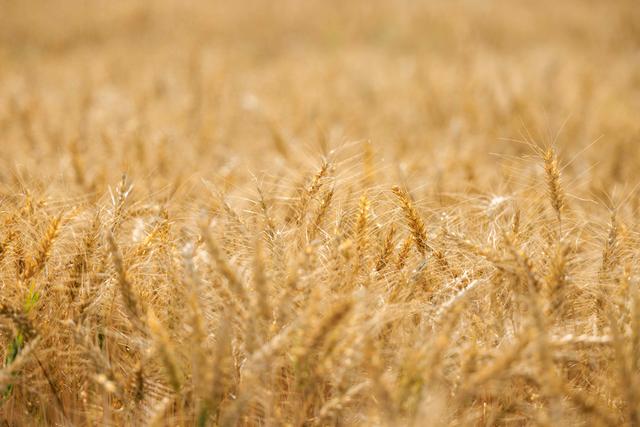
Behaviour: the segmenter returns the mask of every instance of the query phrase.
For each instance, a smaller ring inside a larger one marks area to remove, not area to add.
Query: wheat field
[[[450,0],[201,1],[191,0],[0,0],[0,426],[640,426],[640,6],[636,0]]]

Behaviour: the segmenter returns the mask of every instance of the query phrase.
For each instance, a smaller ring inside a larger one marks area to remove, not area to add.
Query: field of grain
[[[640,426],[640,6],[636,0],[376,0],[276,1],[117,0],[0,0],[0,426],[21,426]]]

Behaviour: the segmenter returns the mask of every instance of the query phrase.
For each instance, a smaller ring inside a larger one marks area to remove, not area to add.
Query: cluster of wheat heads
[[[152,6],[135,2],[54,2],[0,0],[0,145],[0,422],[4,425],[292,426],[585,425],[639,425],[640,400],[640,278],[637,267],[640,221],[638,123],[640,23],[634,2],[540,1],[541,7],[517,1],[446,2],[327,1],[320,5],[289,0],[274,8],[258,1],[206,3],[159,0]]]
[[[339,175],[342,164],[329,157],[303,176],[293,195],[258,184],[242,212],[218,192],[185,212],[168,200],[145,201],[136,197],[137,188],[124,177],[106,198],[67,209],[30,192],[3,199],[2,228],[3,291],[1,311],[6,352],[1,378],[3,390],[2,414],[9,423],[146,424],[251,425],[288,423],[292,425],[361,424],[457,424],[506,422],[636,424],[640,346],[640,297],[635,269],[633,221],[622,209],[611,208],[611,215],[588,215],[569,203],[555,152],[540,150],[538,182],[517,196],[467,200],[428,212],[410,189],[377,185],[364,155],[359,180]]]

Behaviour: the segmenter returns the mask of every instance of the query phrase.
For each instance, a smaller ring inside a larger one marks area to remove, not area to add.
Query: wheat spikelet
[[[260,207],[262,211],[267,228],[266,230],[268,237],[273,238],[276,233],[276,228],[275,223],[270,213],[262,190],[260,186],[258,186],[257,189],[259,197],[259,201]]]
[[[307,208],[309,203],[315,196],[321,188],[323,184],[323,178],[326,176],[330,169],[330,163],[324,160],[321,166],[317,173],[313,176],[309,185],[303,189],[294,212],[294,220],[297,225],[301,224],[307,212]]]
[[[407,236],[409,237],[405,238],[398,252],[396,260],[396,270],[401,270],[406,264],[411,248],[413,244],[414,240],[412,236]]]
[[[27,264],[23,279],[26,281],[34,276],[44,268],[46,262],[50,257],[53,244],[59,233],[62,219],[62,212],[51,220],[43,238],[40,242],[39,245],[36,256]]]
[[[272,317],[272,313],[270,299],[269,284],[265,269],[266,268],[261,239],[257,239],[255,245],[255,251],[253,267],[253,279],[255,291],[255,298],[253,306],[256,307],[255,311],[259,316],[259,321],[268,323]]]
[[[398,186],[394,186],[392,190],[399,201],[407,222],[412,233],[414,242],[419,253],[424,257],[431,249],[427,243],[427,234],[425,225],[421,217],[415,208],[410,197],[406,191],[402,190]]]
[[[551,204],[557,216],[559,222],[561,223],[562,215],[565,205],[565,195],[561,183],[561,179],[556,152],[551,146],[543,154],[544,165],[547,181],[547,188]]]
[[[317,233],[321,228],[324,220],[328,213],[330,208],[334,193],[333,189],[327,190],[321,200],[316,212],[315,217],[309,229],[308,233],[310,241],[314,240]]]
[[[135,295],[132,285],[128,277],[123,258],[114,236],[111,232],[107,232],[107,240],[111,254],[111,258],[115,271],[118,288],[122,297],[126,311],[131,321],[134,325],[139,326],[141,322],[141,308],[139,304],[138,299]]]
[[[223,255],[217,244],[211,236],[206,225],[202,225],[201,230],[202,228],[203,237],[208,249],[214,260],[217,268],[223,276],[226,279],[230,289],[238,300],[242,307],[249,307],[245,287],[235,270],[231,267]]]
[[[567,279],[567,258],[569,250],[569,247],[560,240],[557,245],[552,263],[545,279],[548,306],[547,310],[553,313],[557,312],[563,304],[563,297],[566,293]]]
[[[388,264],[392,254],[394,248],[395,226],[391,225],[388,231],[382,244],[382,247],[377,259],[375,266],[376,271],[381,271]]]
[[[111,194],[112,204],[111,232],[114,233],[121,223],[123,221],[126,208],[127,201],[133,189],[133,184],[129,184],[128,179],[126,174],[123,174],[119,183],[115,190],[115,194]]]
[[[358,214],[356,222],[356,244],[359,260],[359,268],[363,267],[365,255],[366,255],[369,243],[368,228],[368,220],[370,205],[370,203],[365,193],[361,198],[359,203]]]
[[[611,272],[616,266],[618,251],[619,241],[618,223],[615,210],[612,210],[611,215],[608,236],[605,242],[602,254],[602,262],[599,274],[601,281],[607,281],[607,274]]]

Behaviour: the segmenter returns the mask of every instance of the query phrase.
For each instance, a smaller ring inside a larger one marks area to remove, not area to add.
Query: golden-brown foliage
[[[640,8],[635,1],[566,0],[338,1],[88,1],[0,0],[0,425],[223,426],[639,425],[640,421],[640,293],[639,259],[640,169]]]

